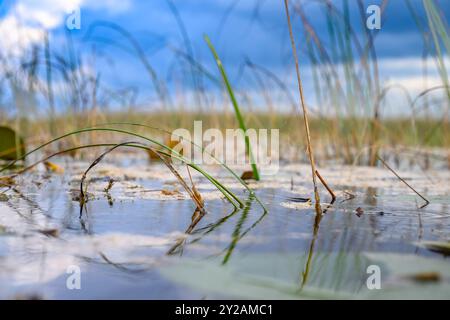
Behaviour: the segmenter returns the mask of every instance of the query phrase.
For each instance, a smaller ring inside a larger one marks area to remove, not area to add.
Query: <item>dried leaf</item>
[[[241,175],[241,179],[244,180],[250,180],[255,179],[254,176],[253,171],[246,171]]]
[[[171,196],[177,196],[181,194],[178,190],[170,190],[164,189],[162,191],[161,189],[161,193],[164,195]]]
[[[42,229],[44,230],[39,230],[39,232],[46,236],[51,237],[58,237],[59,235],[59,230],[57,229]]]
[[[64,169],[61,167],[51,162],[47,161],[45,161],[44,164],[47,170],[48,171],[56,173],[64,173]]]
[[[440,273],[436,272],[421,272],[423,273],[419,273],[408,276],[409,279],[419,282],[437,282],[441,281],[441,277]]]
[[[160,161],[161,159],[157,152],[158,150],[162,150],[163,149],[151,150],[153,149],[148,149],[147,152],[148,155],[150,160],[156,160]],[[176,147],[180,142],[175,140],[166,140],[165,143],[166,146],[172,149]],[[180,153],[182,156],[183,154],[183,149],[182,149],[176,152]]]
[[[166,144],[169,148],[173,149],[178,146],[181,142],[177,140],[168,140],[167,142],[166,140]],[[176,152],[180,153],[182,156],[183,154],[183,149],[180,150]]]
[[[5,193],[0,193],[0,202],[7,202],[9,199],[8,195],[4,194]]]
[[[10,176],[6,176],[4,177],[0,177],[0,187],[6,187],[14,185],[15,183],[14,177]]]
[[[160,161],[161,160],[157,153],[154,151],[150,149],[146,151],[148,152],[147,153],[148,155],[150,160],[156,160]]]

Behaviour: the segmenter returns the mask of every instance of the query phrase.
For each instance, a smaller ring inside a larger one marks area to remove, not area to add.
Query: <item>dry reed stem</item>
[[[332,189],[331,189],[323,178],[318,171],[317,169],[316,172],[315,170],[317,176],[321,182],[330,194],[332,198],[331,203],[334,203],[336,199],[336,196]]]
[[[299,67],[297,52],[290,18],[288,0],[284,0],[286,13],[289,32],[293,53],[295,63],[296,71],[298,86],[303,114],[307,140],[307,148],[309,156],[311,167],[313,183],[314,187],[314,191],[316,206],[316,211],[321,213],[320,206],[320,196],[318,190],[316,178],[316,172],[314,159],[311,142],[310,132],[308,118],[307,109],[305,104],[302,84]]]

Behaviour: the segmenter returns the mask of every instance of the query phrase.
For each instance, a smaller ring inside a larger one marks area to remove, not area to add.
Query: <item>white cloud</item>
[[[17,18],[13,16],[8,16],[0,22],[0,33],[2,36],[2,45],[0,49],[2,54],[6,56],[20,56],[25,50],[29,48],[32,44],[40,42],[43,40],[44,34],[43,30],[38,28],[21,24]]]
[[[72,0],[58,1],[52,0],[36,1],[28,0],[26,1],[21,1],[13,8],[12,13],[20,21],[25,24],[29,24],[47,29],[51,29],[56,27],[62,23],[64,18],[64,15],[82,5],[83,0]]]
[[[435,58],[431,57],[424,60],[420,57],[410,57],[406,58],[392,58],[380,59],[379,64],[380,74],[382,82],[385,86],[396,85],[400,85],[406,89],[414,97],[425,90],[434,87],[443,85],[442,78],[438,70]],[[450,57],[445,56],[443,60],[449,74],[450,70],[448,68],[450,65]],[[425,64],[427,68],[427,77],[424,77],[424,68]]]
[[[388,72],[393,72],[400,71],[404,73],[409,73],[407,72],[416,73],[422,73],[424,62],[428,67],[428,68],[435,71],[436,67],[436,61],[434,57],[427,57],[425,60],[420,57],[397,57],[395,58],[386,58],[380,59],[378,64],[380,70]],[[446,66],[450,65],[450,56],[444,56],[443,60]]]
[[[116,13],[125,11],[129,9],[131,5],[131,0],[98,0],[94,1],[80,0],[66,0],[62,1],[58,0],[20,0],[9,11],[4,18],[0,20],[0,33],[2,37],[2,45],[0,51],[3,55],[16,57],[21,55],[34,44],[41,43],[45,35],[45,31],[53,29],[63,24],[65,20],[66,15],[77,8],[87,8],[95,10],[106,10],[111,13]]]
[[[442,78],[435,76],[425,78],[421,76],[396,76],[392,77],[387,81],[386,86],[399,85],[407,89],[410,94],[417,95],[427,89],[434,87],[441,86],[443,85]]]

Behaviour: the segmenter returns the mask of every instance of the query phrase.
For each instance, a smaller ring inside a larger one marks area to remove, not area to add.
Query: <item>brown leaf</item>
[[[0,186],[2,187],[6,187],[14,185],[15,183],[14,177],[10,176],[3,176],[5,177],[0,177]]]
[[[158,160],[159,162],[160,158],[156,152],[152,150],[147,150],[147,154],[148,154],[150,160]]]
[[[409,279],[419,282],[439,282],[441,279],[441,275],[437,272],[421,272],[423,273],[419,273],[408,276]]]
[[[47,170],[48,171],[56,173],[64,173],[64,169],[61,167],[51,162],[47,161],[45,161],[44,164]]]
[[[180,141],[174,140],[168,140],[167,139],[166,144],[169,148],[174,149],[177,145],[181,143]],[[183,149],[179,150],[181,151],[177,151],[182,155],[183,155]]]
[[[46,229],[42,230],[39,230],[39,232],[49,237],[58,237],[59,235],[59,230],[57,229]]]
[[[180,192],[177,190],[170,190],[165,189],[161,190],[161,192],[163,195],[172,196],[176,196],[180,195]]]
[[[148,155],[150,160],[161,160],[160,156],[158,155],[157,151],[161,150],[167,152],[169,152],[170,151],[165,149],[159,148],[161,149],[151,150],[153,149],[147,150]],[[170,148],[172,149],[176,147],[180,142],[175,140],[171,140],[168,139],[165,141],[165,145]],[[183,155],[183,149],[179,150],[181,151],[178,151],[179,154]]]
[[[246,171],[241,175],[241,179],[244,180],[248,180],[255,179],[254,176],[253,171]]]

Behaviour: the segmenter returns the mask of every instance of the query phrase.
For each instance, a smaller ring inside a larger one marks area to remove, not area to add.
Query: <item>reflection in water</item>
[[[377,188],[372,187],[368,187],[366,191],[365,198],[364,202],[369,205],[374,206],[378,205],[377,204]]]
[[[318,206],[315,207],[316,211],[316,213],[313,226],[313,233],[307,256],[307,260],[305,268],[302,274],[301,288],[302,290],[308,280],[308,276],[310,271],[310,267],[314,250],[315,243],[317,238],[320,224],[322,218],[327,212],[332,207],[336,200],[336,198],[332,192],[333,197],[331,201],[322,212]]]
[[[322,220],[322,216],[323,216],[322,212],[318,212],[320,213],[316,213],[316,216],[314,221],[313,230],[313,234],[310,246],[308,252],[306,265],[303,272],[302,271],[302,275],[301,290],[304,287],[308,279],[310,268],[311,263],[314,250],[314,248],[318,233],[319,229],[320,221]]]
[[[212,232],[217,228],[227,221],[227,220],[232,217],[241,210],[237,207],[233,207],[233,211],[231,213],[220,219],[216,222],[214,223],[201,228],[198,228],[195,232],[192,227],[192,223],[187,230],[191,229],[191,234],[201,232],[205,230],[207,230],[206,231],[202,233],[202,235],[192,240],[190,243],[193,244],[199,241],[205,236]],[[185,238],[180,238],[174,246],[169,250],[168,254],[171,254],[179,252],[178,248],[183,246],[185,244],[186,240]],[[182,253],[182,248],[181,251]]]
[[[129,273],[140,273],[144,272],[148,270],[148,268],[132,268],[127,265],[128,264],[114,262],[109,258],[108,258],[106,254],[102,252],[99,252],[100,257],[106,262],[106,264],[113,266],[113,267],[118,269],[118,270]]]
[[[206,213],[206,211],[204,210],[200,210],[196,208],[192,216],[191,221],[185,232],[186,235],[191,235],[197,225],[202,219]],[[175,245],[171,247],[167,253],[169,255],[175,254],[179,253],[180,257],[183,253],[184,246],[186,242],[186,237],[184,236],[182,237],[176,241]]]
[[[193,244],[201,240],[202,238],[211,233],[241,210],[242,212],[231,235],[231,241],[225,250],[225,254],[222,263],[226,264],[229,260],[238,242],[243,238],[254,228],[261,222],[268,212],[264,210],[260,217],[250,226],[242,232],[241,230],[245,223],[252,208],[252,204],[255,199],[254,195],[250,194],[243,209],[235,208],[231,213],[214,223],[198,229],[195,233],[201,232],[206,230],[202,235],[192,240],[190,243]],[[184,246],[185,246],[187,239],[185,236],[177,240],[174,246],[166,253],[170,255],[174,254],[178,254],[182,255]],[[196,226],[205,215],[198,215],[194,213],[192,222],[188,227],[184,234],[189,235],[193,234]]]
[[[223,260],[221,263],[226,264],[230,258],[232,253],[238,242],[245,235],[243,232],[241,236],[241,230],[244,224],[247,219],[249,212],[250,212],[252,200],[254,200],[254,196],[250,196],[248,200],[246,202],[240,218],[238,221],[232,234],[232,240],[227,250]]]

